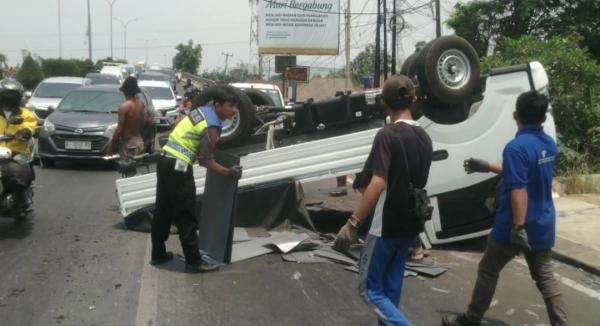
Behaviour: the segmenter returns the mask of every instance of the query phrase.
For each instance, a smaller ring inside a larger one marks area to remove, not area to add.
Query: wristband
[[[357,218],[354,214],[352,214],[348,221],[354,228],[358,228],[360,226],[361,222],[361,220]]]

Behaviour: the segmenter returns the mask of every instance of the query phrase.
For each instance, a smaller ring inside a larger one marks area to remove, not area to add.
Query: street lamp
[[[113,19],[113,6],[117,0],[106,0],[107,4],[109,4],[110,22],[110,52],[111,58],[113,58],[114,60],[113,53],[113,27],[112,23]]]
[[[124,56],[123,58],[126,62],[127,60],[127,55],[126,57],[127,51],[127,26],[131,23],[138,20],[135,18],[130,20],[126,22],[125,22],[117,18],[114,18],[114,19],[122,24],[124,29]]]
[[[148,42],[156,40],[157,39],[146,39],[145,42],[145,62],[147,66],[148,64]]]
[[[61,0],[58,0],[58,25],[59,33],[58,37],[59,43],[59,60],[62,56],[62,36],[61,17]]]

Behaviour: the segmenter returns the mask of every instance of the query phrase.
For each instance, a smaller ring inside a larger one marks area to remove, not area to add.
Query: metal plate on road
[[[65,144],[65,149],[70,150],[91,150],[91,142],[89,141],[66,141]]]

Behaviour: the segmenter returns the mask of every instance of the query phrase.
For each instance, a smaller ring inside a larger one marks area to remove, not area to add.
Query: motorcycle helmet
[[[20,82],[13,78],[5,78],[0,81],[0,105],[5,105],[11,108],[16,108],[20,107],[23,94],[26,91]]]

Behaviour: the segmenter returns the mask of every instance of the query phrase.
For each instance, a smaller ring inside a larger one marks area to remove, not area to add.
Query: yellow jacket
[[[12,114],[11,118],[21,116],[23,120],[22,124],[16,125],[9,124],[3,112],[0,112],[0,136],[14,136],[18,131],[25,130],[29,130],[32,136],[35,134],[38,123],[37,119],[32,112],[22,107],[19,112]],[[13,155],[19,154],[28,155],[30,154],[30,148],[28,142],[25,142],[17,140],[6,142],[0,142],[0,146],[6,147],[12,150]]]

